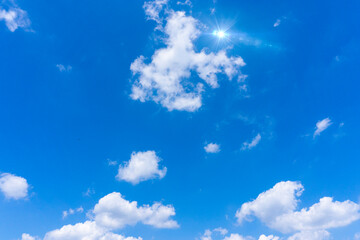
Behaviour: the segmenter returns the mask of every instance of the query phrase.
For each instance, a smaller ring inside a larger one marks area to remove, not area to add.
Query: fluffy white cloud
[[[136,78],[132,88],[131,98],[143,102],[151,100],[161,104],[169,110],[195,111],[201,107],[202,103],[201,97],[204,90],[204,85],[200,82],[195,83],[195,77],[191,80],[192,73],[196,73],[199,78],[213,88],[219,87],[217,74],[223,74],[230,79],[240,74],[239,67],[246,65],[241,57],[228,57],[225,51],[220,51],[216,53],[208,53],[204,50],[196,53],[193,41],[200,35],[199,22],[191,16],[186,16],[184,12],[178,12],[170,11],[164,31],[166,35],[165,41],[166,47],[161,49],[156,50],[150,61],[146,61],[145,57],[141,56],[136,59],[131,65],[131,70]]]
[[[320,230],[318,231],[305,231],[297,233],[292,236],[289,237],[288,240],[310,240],[308,239],[315,240],[325,240],[330,238],[330,233],[324,230]]]
[[[22,240],[37,240],[40,238],[34,237],[26,233],[23,233],[21,239]]]
[[[238,234],[232,234],[229,236],[224,238],[224,240],[245,240],[247,239],[242,236]]]
[[[311,232],[323,231],[327,229],[345,226],[359,219],[360,217],[360,206],[357,204],[348,200],[343,202],[334,201],[329,197],[321,198],[319,202],[313,205],[309,208],[304,208],[299,211],[295,211],[299,201],[297,198],[301,195],[304,189],[300,183],[288,181],[278,183],[272,188],[260,194],[254,201],[248,202],[243,204],[236,214],[239,223],[245,220],[251,220],[248,216],[254,216],[258,218],[269,227],[285,233],[303,232],[297,236]]]
[[[316,125],[316,129],[313,136],[315,137],[319,135],[320,135],[320,133],[327,129],[332,123],[330,119],[328,118],[326,118],[322,120],[317,122]]]
[[[271,235],[267,236],[265,235],[261,235],[258,240],[279,240],[279,237]]]
[[[8,29],[12,32],[19,28],[23,28],[26,29],[30,27],[30,21],[27,15],[27,12],[15,6],[11,7],[7,10],[4,9],[0,7],[0,21],[5,21],[5,23]]]
[[[244,142],[242,146],[241,150],[245,150],[254,148],[259,143],[261,139],[261,135],[259,134],[258,134],[250,141],[252,142]]]
[[[142,238],[127,237],[109,232],[106,228],[100,227],[93,221],[87,221],[83,223],[78,223],[74,225],[66,225],[59,229],[49,232],[45,235],[44,240],[142,240]]]
[[[166,174],[167,170],[166,166],[161,169],[159,167],[159,162],[162,160],[156,155],[155,151],[147,151],[145,152],[133,152],[129,161],[119,167],[118,173],[117,175],[117,179],[129,182],[133,184],[138,184],[139,182],[157,178],[162,179]]]
[[[14,199],[16,200],[26,198],[28,195],[28,190],[29,186],[26,179],[9,173],[4,173],[0,175],[0,191],[4,194],[6,198],[10,199]]]
[[[218,144],[214,143],[210,143],[208,144],[204,147],[204,148],[207,153],[216,153],[220,152],[220,146]]]
[[[72,215],[76,213],[81,213],[85,210],[81,207],[80,207],[76,209],[69,208],[71,209],[63,211],[63,218],[65,218],[70,215]]]
[[[114,192],[102,198],[95,207],[93,211],[95,215],[95,220],[98,224],[107,228],[113,229],[117,229],[122,228],[127,225],[134,225],[140,222],[147,225],[150,225],[157,228],[176,228],[179,226],[175,220],[169,219],[175,215],[175,210],[173,206],[169,205],[165,206],[159,203],[155,203],[151,206],[147,205],[139,206],[138,208],[136,201],[130,202],[122,198],[121,194]]]
[[[46,233],[44,240],[142,240],[142,238],[127,237],[111,232],[117,230],[118,230],[128,225],[134,225],[141,222],[141,223],[152,226],[156,228],[175,228],[179,227],[176,221],[169,219],[176,214],[174,207],[170,205],[165,206],[160,203],[155,203],[152,205],[143,205],[138,207],[136,201],[130,202],[122,198],[121,194],[114,192],[100,199],[88,216],[90,220],[72,225],[66,225],[58,229]],[[36,239],[27,234],[23,234],[22,240],[32,240]]]

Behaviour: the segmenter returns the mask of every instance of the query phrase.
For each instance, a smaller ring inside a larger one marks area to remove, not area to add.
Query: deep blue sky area
[[[66,225],[80,223],[90,220],[94,206],[105,196],[113,192],[120,192],[125,200],[138,202],[138,206],[160,202],[174,207],[177,214],[171,217],[180,227],[171,229],[161,228],[138,222],[111,231],[126,236],[141,237],[145,240],[169,240],[202,239],[205,230],[221,227],[229,231],[223,237],[214,231],[212,239],[243,240],[229,237],[230,233],[257,238],[262,234],[278,236],[288,240],[291,235],[304,231],[283,232],[254,213],[250,220],[239,224],[235,213],[243,204],[255,200],[259,195],[283,181],[301,182],[305,190],[299,198],[296,210],[308,209],[326,195],[340,202],[350,201],[360,208],[360,149],[359,144],[360,124],[360,34],[360,1],[278,1],[192,0],[180,5],[174,0],[162,5],[160,24],[146,16],[142,0],[69,1],[11,0],[0,1],[0,173],[8,173],[25,178],[28,184],[28,195],[22,199],[11,199],[5,193],[0,195],[0,240],[19,240],[24,232],[42,240],[47,233]],[[207,54],[216,54],[225,50],[228,57],[242,57],[246,65],[238,68],[237,76],[231,80],[223,71],[217,74],[219,87],[213,88],[191,69],[191,75],[181,79],[186,90],[198,82],[204,85],[201,94],[201,106],[193,111],[170,108],[150,97],[144,102],[131,98],[132,88],[141,76],[133,74],[130,66],[139,56],[144,56],[148,65],[154,57],[153,53],[168,46],[166,29],[155,29],[159,25],[165,26],[176,11],[184,11],[185,17],[198,20],[198,35],[193,40],[193,50],[197,53],[203,50]],[[167,168],[166,176],[149,178],[136,184],[116,178],[119,167],[125,166],[132,153],[155,151],[160,160],[159,165]],[[315,229],[328,232],[331,239],[351,240],[360,238],[360,210],[356,210],[354,221],[338,226]],[[30,22],[11,31],[1,12],[20,8]],[[207,152],[203,147],[215,142],[221,149],[216,152]],[[330,123],[316,135],[317,123],[329,118]],[[84,210],[63,218],[63,211],[80,207]],[[222,38],[214,35],[213,30],[224,30],[226,35]],[[66,240],[79,240],[84,238],[62,238]],[[237,80],[238,76],[245,76],[247,80]],[[254,142],[257,135],[261,136],[261,140]]]

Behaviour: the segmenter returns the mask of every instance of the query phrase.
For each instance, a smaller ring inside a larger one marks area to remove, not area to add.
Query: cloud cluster
[[[46,233],[44,240],[110,240],[141,240],[142,238],[127,237],[111,232],[113,231],[121,229],[128,225],[133,225],[140,223],[158,228],[166,228],[170,229],[179,227],[178,223],[170,218],[175,215],[175,208],[171,205],[163,205],[160,203],[155,203],[152,205],[146,205],[138,206],[136,201],[131,202],[123,198],[121,194],[116,192],[107,195],[101,198],[90,213],[90,220],[72,225],[66,225],[61,228]],[[27,234],[23,234],[23,240],[33,240],[34,238]]]
[[[120,166],[118,171],[117,178],[119,180],[126,181],[131,183],[135,185],[142,181],[144,181],[157,178],[162,179],[166,174],[167,170],[166,166],[161,169],[159,167],[159,162],[162,160],[156,155],[155,151],[147,151],[145,152],[133,152],[129,161]]]
[[[308,234],[317,234],[320,239],[325,239],[327,229],[335,228],[345,226],[359,219],[360,219],[360,206],[357,204],[348,200],[343,202],[333,201],[332,197],[324,197],[317,203],[308,208],[304,208],[299,211],[296,211],[299,202],[298,197],[300,197],[304,189],[302,185],[297,182],[288,181],[278,183],[272,188],[262,193],[253,201],[244,203],[236,213],[237,220],[241,224],[244,220],[251,221],[251,216],[255,216],[269,227],[284,233],[295,233],[289,240],[305,239],[303,236],[311,236]]]
[[[78,207],[80,208],[73,209],[71,208],[68,210],[63,211],[63,218],[65,218],[69,216],[70,215],[72,215],[76,213],[82,213],[84,211],[83,207]]]
[[[19,28],[29,29],[31,23],[28,17],[27,12],[16,6],[12,6],[7,10],[3,9],[0,5],[0,21],[5,21],[5,23],[8,29],[12,32],[13,32]]]
[[[131,98],[143,102],[151,100],[162,105],[169,110],[195,111],[201,107],[202,103],[202,93],[204,90],[204,82],[213,88],[218,88],[218,74],[221,74],[231,79],[240,74],[239,68],[246,65],[241,57],[228,57],[226,51],[223,50],[216,53],[211,52],[207,53],[205,49],[199,52],[195,51],[194,41],[200,36],[199,23],[196,19],[190,16],[186,16],[185,12],[177,11],[169,11],[166,24],[164,30],[166,47],[156,50],[149,62],[144,56],[138,57],[131,65],[131,70],[135,78],[132,88]]]
[[[112,229],[118,229],[122,228],[127,225],[134,225],[141,222],[141,223],[152,226],[158,228],[176,228],[179,226],[177,222],[169,218],[175,215],[175,210],[173,206],[169,205],[165,206],[160,203],[155,203],[152,205],[145,205],[137,207],[137,201],[130,202],[126,200],[122,197],[120,193],[114,192],[102,198],[94,208],[93,212],[95,215],[95,221],[100,225]]]
[[[12,199],[17,200],[26,198],[28,195],[29,184],[28,184],[26,179],[22,177],[16,176],[12,174],[8,173],[4,173],[0,175],[0,191],[4,194],[7,199]]]

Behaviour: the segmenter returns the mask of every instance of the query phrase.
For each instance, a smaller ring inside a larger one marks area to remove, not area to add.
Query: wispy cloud
[[[5,23],[8,29],[12,32],[13,32],[19,28],[22,28],[26,30],[30,30],[31,21],[28,17],[28,16],[27,12],[18,7],[13,1],[9,1],[8,7],[6,11],[2,5],[4,2],[4,0],[2,4],[0,1],[0,21],[5,21]]]
[[[261,137],[260,133],[258,134],[249,142],[244,142],[242,147],[241,150],[244,150],[251,149],[258,145],[261,139]]]
[[[331,118],[326,118],[322,120],[321,120],[316,123],[316,129],[313,135],[314,138],[319,135],[324,131],[330,126],[332,125],[332,123],[330,119]]]
[[[71,208],[68,210],[63,211],[63,219],[64,219],[70,215],[72,215],[76,213],[82,213],[84,211],[83,207],[78,207],[80,208],[73,209]]]
[[[57,64],[56,66],[60,72],[70,72],[72,70],[72,66],[70,65],[64,66],[66,65],[61,64]]]

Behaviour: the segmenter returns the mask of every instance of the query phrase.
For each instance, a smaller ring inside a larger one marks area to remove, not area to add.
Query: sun
[[[226,35],[225,31],[221,30],[215,30],[213,33],[214,36],[216,36],[221,39],[222,38],[224,38],[227,34]]]

